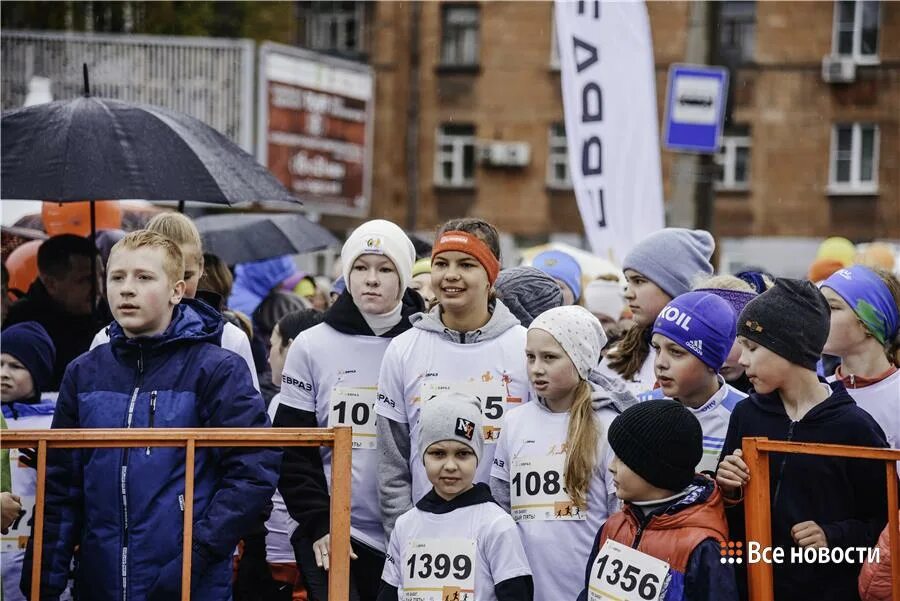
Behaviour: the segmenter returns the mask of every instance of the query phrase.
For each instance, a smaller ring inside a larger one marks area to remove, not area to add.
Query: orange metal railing
[[[744,438],[742,443],[743,459],[752,474],[745,491],[746,540],[758,542],[763,549],[772,547],[770,488],[769,453],[773,452],[845,457],[885,461],[888,496],[888,527],[892,566],[892,597],[894,601],[900,601],[900,517],[898,513],[898,488],[896,462],[900,460],[900,450],[852,446],[774,441],[764,438]],[[771,563],[755,562],[747,566],[750,601],[771,601],[773,597],[773,571]]]
[[[199,447],[262,447],[333,446],[330,535],[331,541],[329,588],[332,600],[345,600],[349,597],[351,470],[352,436],[350,427],[324,428],[296,428],[170,429],[91,429],[69,430],[5,430],[0,441],[1,448],[37,448],[37,474],[33,530],[33,559],[30,598],[35,601],[40,597],[47,450],[51,448],[116,448],[153,447],[186,447],[186,460],[182,584],[182,601],[189,601],[190,595],[195,450]]]

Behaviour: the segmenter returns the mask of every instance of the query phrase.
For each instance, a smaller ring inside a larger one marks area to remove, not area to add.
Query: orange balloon
[[[9,281],[8,288],[27,292],[29,287],[38,278],[38,264],[37,260],[38,248],[42,245],[43,240],[31,240],[20,245],[9,254],[4,262],[9,274]]]
[[[42,208],[42,218],[44,229],[49,236],[53,236],[61,234],[73,234],[85,237],[89,236],[91,231],[90,210],[90,202],[73,202],[61,203],[44,201]],[[111,229],[121,229],[122,213],[118,201],[94,201],[95,208],[96,230]]]

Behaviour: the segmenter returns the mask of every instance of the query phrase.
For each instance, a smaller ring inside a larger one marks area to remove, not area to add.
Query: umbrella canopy
[[[283,255],[297,254],[319,250],[338,244],[339,240],[324,228],[295,213],[266,214],[262,213],[229,213],[200,217],[194,220],[203,240],[204,250],[217,255],[229,264],[251,262]]]
[[[3,112],[0,127],[2,139],[2,176],[0,180],[0,199],[41,200],[64,202],[104,199],[116,200],[129,199],[194,201],[230,205],[262,201],[299,203],[272,174],[247,153],[214,129],[194,118],[156,106],[131,104],[116,100],[91,97],[81,97],[71,100],[59,101]]]

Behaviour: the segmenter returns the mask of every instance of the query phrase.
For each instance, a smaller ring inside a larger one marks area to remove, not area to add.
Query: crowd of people
[[[620,271],[588,280],[574,257],[554,249],[540,253],[529,266],[502,268],[499,231],[481,218],[452,219],[438,228],[430,254],[421,255],[403,229],[386,220],[370,220],[353,231],[341,250],[341,275],[334,282],[299,272],[289,256],[230,267],[208,252],[189,217],[164,212],[99,253],[91,240],[68,234],[47,239],[38,250],[38,279],[4,312],[0,361],[4,429],[271,427],[352,427],[351,598],[355,601],[589,601],[599,599],[727,601],[747,598],[746,564],[724,560],[728,542],[745,541],[744,489],[754,472],[742,455],[742,438],[900,448],[900,282],[895,274],[852,257],[821,257],[809,279],[790,279],[752,270],[733,276],[713,273],[714,239],[706,231],[666,228],[641,241],[625,258]],[[51,450],[48,455],[41,579],[41,599],[177,599],[181,592],[185,451],[179,448]],[[191,599],[327,600],[331,549],[329,525],[332,448],[198,448],[195,469]],[[775,600],[883,601],[891,596],[886,524],[888,511],[884,464],[855,458],[772,454],[769,473],[773,545],[783,549],[882,548],[879,561],[833,564],[786,562],[774,566]],[[15,449],[2,459],[2,599],[27,599],[34,555],[31,533],[36,478],[34,449]]]

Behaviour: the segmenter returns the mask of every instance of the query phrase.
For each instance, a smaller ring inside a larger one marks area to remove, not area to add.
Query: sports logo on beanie
[[[379,237],[369,237],[365,242],[365,246],[364,253],[360,254],[383,254],[382,245],[382,239]]]
[[[689,325],[692,319],[692,317],[686,313],[679,310],[679,308],[668,304],[659,314],[659,319],[664,319],[669,322],[674,322],[675,325],[680,327],[686,331],[690,331]]]
[[[475,425],[473,422],[458,416],[456,420],[455,434],[471,441],[475,432]]]
[[[652,333],[662,335],[688,351],[713,370],[718,371],[724,363],[733,345],[736,331],[735,326],[736,316],[730,304],[718,296],[707,292],[694,291],[678,296],[665,306],[656,319]]]

